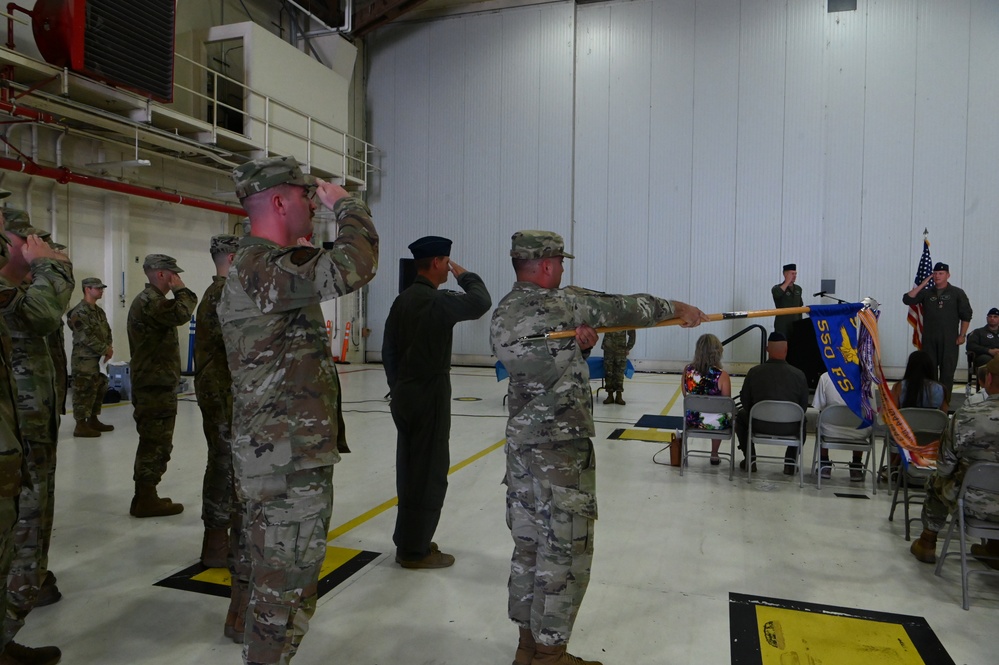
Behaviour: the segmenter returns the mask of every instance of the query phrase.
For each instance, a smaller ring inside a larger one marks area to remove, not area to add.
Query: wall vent
[[[175,0],[38,0],[31,12],[33,33],[40,52],[47,62],[165,103],[173,100],[175,9]]]

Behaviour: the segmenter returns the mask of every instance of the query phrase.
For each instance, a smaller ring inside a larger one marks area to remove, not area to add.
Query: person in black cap
[[[454,564],[454,557],[439,550],[431,540],[438,524],[447,486],[449,459],[450,405],[451,389],[449,376],[453,327],[457,322],[478,319],[491,308],[491,298],[481,278],[449,259],[452,240],[436,236],[426,236],[410,244],[417,274],[414,282],[397,297],[392,306],[384,330],[382,356],[391,396],[391,411],[397,430],[397,475],[398,513],[393,539],[396,546],[396,560],[403,568],[442,568]],[[465,293],[437,289],[448,280],[448,273],[452,273]]]
[[[923,305],[923,322],[922,349],[928,353],[938,371],[938,380],[944,386],[948,398],[950,397],[959,354],[958,347],[965,344],[967,331],[973,314],[967,295],[963,290],[949,283],[949,265],[939,262],[934,265],[932,274],[902,296],[904,305]]]
[[[974,367],[977,368],[986,364],[994,357],[999,356],[999,308],[992,307],[987,314],[987,325],[977,329],[968,335],[966,347],[967,351],[974,354]]]
[[[741,407],[737,414],[735,427],[739,447],[746,457],[740,464],[740,469],[745,469],[749,459],[755,472],[755,449],[747,450],[750,411],[755,404],[765,400],[777,400],[794,402],[806,410],[809,404],[809,390],[807,380],[802,371],[786,362],[787,350],[787,338],[781,333],[775,331],[769,335],[767,346],[768,361],[750,369],[745,378],[740,394]],[[781,435],[794,434],[799,430],[796,424],[768,424],[762,421],[754,421],[754,431]],[[786,452],[784,470],[785,475],[794,475],[796,452],[794,447],[789,447]]]
[[[774,302],[776,308],[799,307],[803,306],[802,293],[802,288],[796,284],[797,271],[796,264],[791,263],[783,265],[783,281],[779,284],[773,286],[771,291]],[[802,314],[793,314],[776,316],[774,322],[774,330],[781,333],[786,339],[790,338],[792,326],[794,322],[802,319]]]

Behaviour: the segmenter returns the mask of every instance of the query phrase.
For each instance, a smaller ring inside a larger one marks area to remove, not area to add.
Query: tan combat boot
[[[622,391],[617,391],[616,396],[616,404],[621,405],[626,405],[626,403],[622,395]]]
[[[87,420],[77,420],[73,435],[74,437],[93,438],[101,436],[101,432],[96,429],[92,428]]]
[[[249,590],[244,583],[234,583],[231,592],[230,602],[224,626],[224,636],[239,644],[244,643],[245,621],[245,615],[249,600]]]
[[[512,665],[531,665],[536,651],[536,643],[530,628],[519,627],[519,641],[514,660]]]
[[[114,426],[106,424],[100,421],[98,417],[94,415],[86,422],[90,427],[100,432],[109,432],[115,430]]]
[[[201,553],[201,561],[204,566],[208,568],[225,568],[227,564],[227,559],[229,548],[229,537],[227,529],[211,528],[206,528],[203,540],[203,545]]]
[[[607,391],[607,396],[603,402],[605,404],[613,404],[614,402],[614,395],[613,391]]]
[[[938,533],[924,529],[919,538],[913,542],[910,548],[910,552],[921,562],[931,564],[936,562],[935,550]]]
[[[531,662],[531,665],[603,665],[598,661],[594,661],[584,660],[567,652],[567,645],[549,646],[537,644],[534,658]]]
[[[11,641],[7,644],[0,656],[0,665],[54,665],[61,660],[61,651],[57,647],[51,646],[36,648],[30,648]]]
[[[159,498],[155,485],[144,483],[136,483],[136,492],[130,507],[130,514],[135,517],[140,518],[175,515],[183,512],[183,505],[172,501],[168,498]]]

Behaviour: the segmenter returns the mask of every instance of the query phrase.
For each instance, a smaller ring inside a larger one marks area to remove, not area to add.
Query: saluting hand
[[[468,271],[452,260],[449,259],[449,270],[454,276],[456,278]]]
[[[323,205],[332,210],[337,201],[350,195],[342,186],[325,181],[321,179],[317,178],[316,192],[319,199]]]

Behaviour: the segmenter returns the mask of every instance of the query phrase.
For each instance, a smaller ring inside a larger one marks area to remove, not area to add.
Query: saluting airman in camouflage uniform
[[[493,351],[509,372],[507,440],[507,520],[515,545],[509,582],[509,616],[521,629],[514,665],[560,665],[570,663],[593,665],[565,652],[574,621],[588,583],[593,549],[593,529],[597,514],[594,450],[590,439],[594,434],[587,365],[580,349],[597,341],[591,326],[649,326],[666,319],[680,317],[685,327],[696,326],[707,317],[696,307],[643,294],[628,296],[600,294],[576,289],[559,289],[566,254],[562,237],[549,231],[519,231],[513,235],[511,254],[517,278],[512,291],[501,300],[491,319],[491,339]],[[577,338],[526,341],[521,338],[547,331],[577,329]]]
[[[35,604],[40,586],[47,571],[46,546],[51,536],[51,508],[59,422],[55,371],[46,338],[59,327],[74,286],[71,266],[65,256],[49,249],[38,236],[40,231],[27,224],[26,216],[7,229],[7,237],[11,244],[11,260],[0,272],[0,285],[3,289],[2,314],[12,339],[11,364],[17,388],[18,419],[26,453],[25,460],[31,486],[22,489],[19,500],[18,522],[14,532],[14,555],[7,578],[7,609],[4,625],[4,640],[12,639],[24,624],[25,618]]]
[[[626,404],[622,396],[628,355],[636,342],[636,334],[634,330],[605,333],[601,346],[604,354],[603,359],[605,377],[604,384],[607,394],[604,404],[616,403],[622,405]]]
[[[252,160],[233,172],[237,193],[251,220],[251,236],[242,238],[218,310],[234,385],[233,424],[233,462],[239,499],[245,502],[244,525],[251,550],[251,571],[243,656],[247,664],[287,663],[296,652],[316,608],[319,572],[324,559],[332,502],[332,466],[341,459],[337,451],[337,382],[320,302],[357,290],[373,278],[377,266],[378,238],[367,206],[338,186],[304,176],[294,158]],[[312,233],[313,191],[338,219],[339,233],[331,249],[314,248],[304,241]]]
[[[185,286],[179,275],[181,271],[173,257],[160,254],[151,254],[145,257],[143,267],[149,283],[133,300],[127,318],[127,327],[130,355],[133,413],[139,439],[134,466],[135,495],[130,506],[130,514],[136,517],[175,515],[183,511],[183,505],[158,496],[157,486],[166,470],[173,446],[172,440],[177,410],[177,392],[180,375],[180,359],[177,327],[189,322],[197,302],[197,295]],[[165,297],[170,290],[175,296],[171,299]]]
[[[934,563],[937,533],[942,529],[955,506],[967,469],[976,462],[999,462],[999,356],[987,362],[984,389],[988,394],[987,399],[961,407],[951,419],[942,436],[936,469],[927,484],[927,491],[922,510],[923,533],[910,547],[911,553],[921,562]],[[965,510],[976,518],[999,523],[999,499],[993,494],[969,493],[965,500]],[[999,558],[999,540],[989,540],[986,545],[972,545],[972,554],[984,553]],[[990,561],[989,565],[999,569],[999,561]]]
[[[113,431],[114,427],[103,423],[99,420],[103,402],[108,386],[108,377],[100,371],[100,362],[109,360],[113,356],[112,335],[104,310],[97,305],[97,301],[102,298],[106,286],[99,278],[89,277],[82,280],[84,298],[69,311],[67,324],[73,333],[72,367],[73,387],[73,413],[76,424],[73,435],[79,437],[95,437],[106,431]]]
[[[232,396],[232,380],[217,311],[227,274],[238,247],[239,237],[226,234],[213,236],[210,245],[210,252],[217,273],[202,297],[197,308],[194,348],[195,370],[194,383],[198,404],[202,414],[204,432],[208,446],[208,455],[203,484],[202,520],[205,527],[201,560],[206,567],[226,567],[229,550],[229,529],[232,522],[234,489],[231,446]]]

